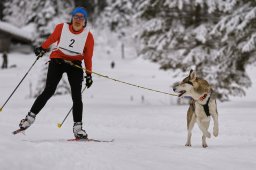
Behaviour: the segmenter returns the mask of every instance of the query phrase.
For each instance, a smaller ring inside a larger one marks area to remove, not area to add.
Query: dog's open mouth
[[[185,90],[181,90],[183,91],[180,91],[178,97],[180,97],[185,93],[187,92]]]

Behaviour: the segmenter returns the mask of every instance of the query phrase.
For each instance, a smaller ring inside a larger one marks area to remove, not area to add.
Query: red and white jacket
[[[94,40],[93,36],[91,32],[89,32],[86,38],[86,42],[83,50],[83,54],[79,54],[74,56],[67,55],[63,53],[60,49],[53,50],[50,55],[50,57],[51,59],[56,58],[60,58],[71,61],[78,60],[82,61],[83,60],[84,60],[85,66],[87,71],[86,72],[87,74],[91,74],[92,68],[92,60],[94,45]],[[53,32],[45,41],[41,46],[42,48],[47,49],[54,43],[60,44],[59,43],[64,23],[62,23],[57,25],[56,26]],[[69,31],[74,34],[78,34],[82,33],[85,28],[79,31],[74,31],[71,24],[69,24]]]

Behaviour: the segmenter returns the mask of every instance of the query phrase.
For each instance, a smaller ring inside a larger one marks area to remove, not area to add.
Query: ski
[[[70,141],[83,142],[112,142],[115,140],[113,139],[109,140],[105,140],[93,139],[89,138],[91,139],[79,139],[73,138],[75,139],[69,139],[66,141]]]
[[[15,135],[19,133],[24,133],[26,129],[20,129],[22,128],[18,129],[12,132],[13,135]]]
[[[72,139],[67,139],[67,141],[82,142],[105,142],[105,143],[109,142],[113,142],[114,140],[115,139],[107,140],[93,139],[92,138],[86,139],[78,139],[74,138]],[[13,135],[20,134],[18,133],[23,133],[23,135],[26,129],[20,129],[22,128],[18,129],[12,132]]]

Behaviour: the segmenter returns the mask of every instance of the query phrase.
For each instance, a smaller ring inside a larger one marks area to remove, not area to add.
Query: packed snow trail
[[[61,121],[72,106],[71,95],[56,96],[52,97],[37,117],[34,124],[23,134],[11,135],[12,131],[18,128],[19,121],[24,118],[35,99],[29,97],[30,83],[34,87],[44,61],[40,60],[31,73],[14,95],[0,116],[0,169],[21,170],[33,169],[42,170],[48,169],[63,170],[73,169],[78,170],[84,169],[97,170],[152,170],[159,169],[163,170],[176,169],[180,170],[187,169],[195,170],[214,169],[235,169],[254,170],[256,166],[256,134],[255,93],[256,89],[255,82],[252,88],[248,90],[248,96],[241,99],[236,98],[226,103],[218,103],[218,107],[220,127],[220,135],[216,138],[207,139],[209,147],[205,149],[201,147],[201,133],[196,125],[193,131],[192,147],[185,147],[186,137],[186,117],[187,105],[175,105],[177,98],[139,90],[135,88],[119,85],[95,76],[93,86],[83,94],[84,108],[84,122],[85,128],[90,138],[101,139],[115,139],[114,142],[107,143],[91,142],[86,143],[80,142],[68,142],[67,139],[73,138],[72,128],[73,124],[72,116],[68,117],[62,128],[57,128],[56,124]],[[173,79],[169,72],[159,71],[157,66],[140,59],[132,60],[116,60],[117,67],[113,70],[106,64],[109,60],[102,58],[94,58],[95,70],[124,79],[130,82],[139,83],[166,91],[171,90],[169,86],[179,78]],[[34,60],[33,55],[24,55],[16,53],[10,53],[10,63],[17,63],[18,67],[13,69],[1,70],[0,74],[1,104],[13,88],[29,66],[29,61]],[[256,68],[251,68],[250,75],[256,75]],[[212,132],[212,126],[208,129]]]

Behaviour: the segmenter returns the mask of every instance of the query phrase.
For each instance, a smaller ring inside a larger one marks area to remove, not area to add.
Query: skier
[[[50,55],[50,59],[45,89],[37,98],[25,118],[20,121],[19,128],[25,130],[33,124],[37,115],[45,105],[46,103],[54,93],[63,73],[67,73],[68,79],[71,89],[73,104],[73,117],[74,123],[73,128],[73,132],[76,139],[87,139],[88,137],[86,132],[82,127],[82,117],[83,107],[81,90],[82,88],[83,74],[83,70],[68,64],[65,60],[71,61],[74,64],[81,66],[82,60],[84,60],[85,66],[87,71],[85,76],[86,82],[86,87],[89,88],[93,82],[91,74],[92,68],[92,60],[94,44],[94,39],[92,34],[86,26],[87,20],[88,15],[86,10],[82,7],[77,7],[71,13],[72,17],[70,23],[63,23],[56,25],[56,26],[53,32],[45,41],[40,47],[35,48],[35,55],[39,57],[43,56],[52,43],[57,42],[57,46],[53,49]]]
[[[3,58],[2,69],[4,69],[8,68],[8,60],[7,51],[4,51],[2,57]]]

